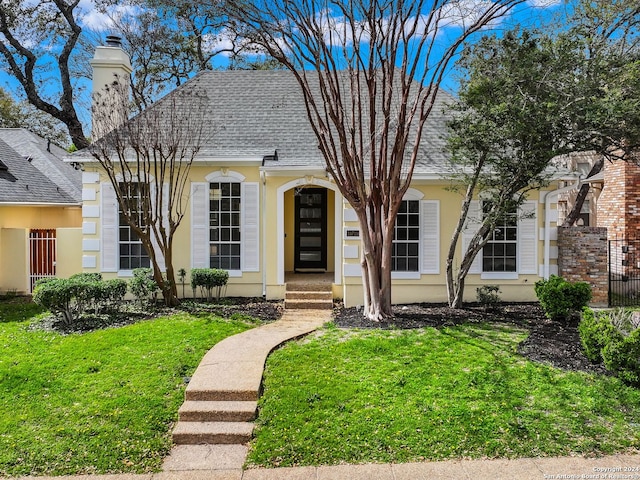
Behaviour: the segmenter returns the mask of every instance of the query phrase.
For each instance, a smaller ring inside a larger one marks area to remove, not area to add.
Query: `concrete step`
[[[332,283],[326,282],[294,282],[286,284],[286,291],[315,291],[332,292]]]
[[[185,401],[179,410],[179,420],[182,422],[248,422],[254,420],[256,416],[257,406],[257,401]]]
[[[187,388],[185,395],[185,400],[188,401],[257,401],[259,397],[259,394],[257,390],[237,390],[232,391],[220,390],[207,390],[191,389]]]
[[[308,299],[317,299],[328,300],[332,301],[333,297],[331,291],[299,291],[286,291],[285,295],[285,299],[297,300]]]
[[[329,310],[333,308],[333,300],[317,299],[291,299],[287,298],[285,301],[285,309],[302,309]]]
[[[173,442],[177,445],[221,444],[246,444],[251,438],[254,426],[253,423],[245,422],[185,422],[179,421],[173,432]]]

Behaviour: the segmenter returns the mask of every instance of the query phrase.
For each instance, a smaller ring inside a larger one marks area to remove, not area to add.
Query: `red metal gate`
[[[56,229],[35,229],[30,231],[30,291],[32,292],[36,281],[42,278],[55,276],[56,272]]]

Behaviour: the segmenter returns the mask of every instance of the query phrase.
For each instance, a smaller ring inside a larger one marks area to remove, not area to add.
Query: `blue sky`
[[[509,29],[518,24],[530,26],[539,26],[550,21],[553,16],[562,12],[568,6],[561,0],[530,0],[514,8],[509,16],[503,18],[486,31],[498,31]],[[79,20],[83,26],[92,31],[94,35],[104,38],[108,34],[113,33],[113,26],[108,17],[100,13],[96,10],[92,0],[81,0],[79,7],[82,14]],[[83,122],[88,125],[90,121],[88,111],[90,103],[89,80],[79,78],[75,80],[79,87],[77,101],[79,113]],[[18,98],[22,97],[20,87],[15,80],[5,72],[0,72],[0,86]],[[450,91],[455,91],[456,83],[453,72],[446,79],[443,86]],[[121,13],[126,14],[131,7],[116,5],[113,13]],[[211,45],[224,46],[225,38],[211,38]],[[458,0],[461,4],[470,3],[486,2],[490,0]],[[52,86],[48,93],[55,95],[54,82],[49,82]],[[55,72],[46,72],[50,75],[55,75]],[[223,65],[224,58],[218,62]],[[446,32],[440,35],[446,35]]]

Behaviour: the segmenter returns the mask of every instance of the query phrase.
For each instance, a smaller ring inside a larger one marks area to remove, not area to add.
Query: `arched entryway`
[[[333,274],[333,283],[341,284],[341,244],[342,198],[335,185],[326,180],[306,177],[283,184],[278,190],[278,248],[277,252],[278,262],[278,284],[285,284],[285,273],[306,272]]]

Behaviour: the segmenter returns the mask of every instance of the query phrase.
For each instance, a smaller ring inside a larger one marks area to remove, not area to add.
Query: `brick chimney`
[[[120,123],[124,122],[127,117],[127,111],[124,107],[127,103],[129,92],[130,76],[132,69],[129,56],[122,50],[121,37],[109,34],[106,38],[106,45],[97,47],[93,58],[90,62],[93,71],[92,120],[92,137],[96,139],[101,137]],[[108,115],[95,114],[97,109],[107,109]],[[101,124],[108,118],[108,124]],[[123,94],[127,97],[122,98]]]

